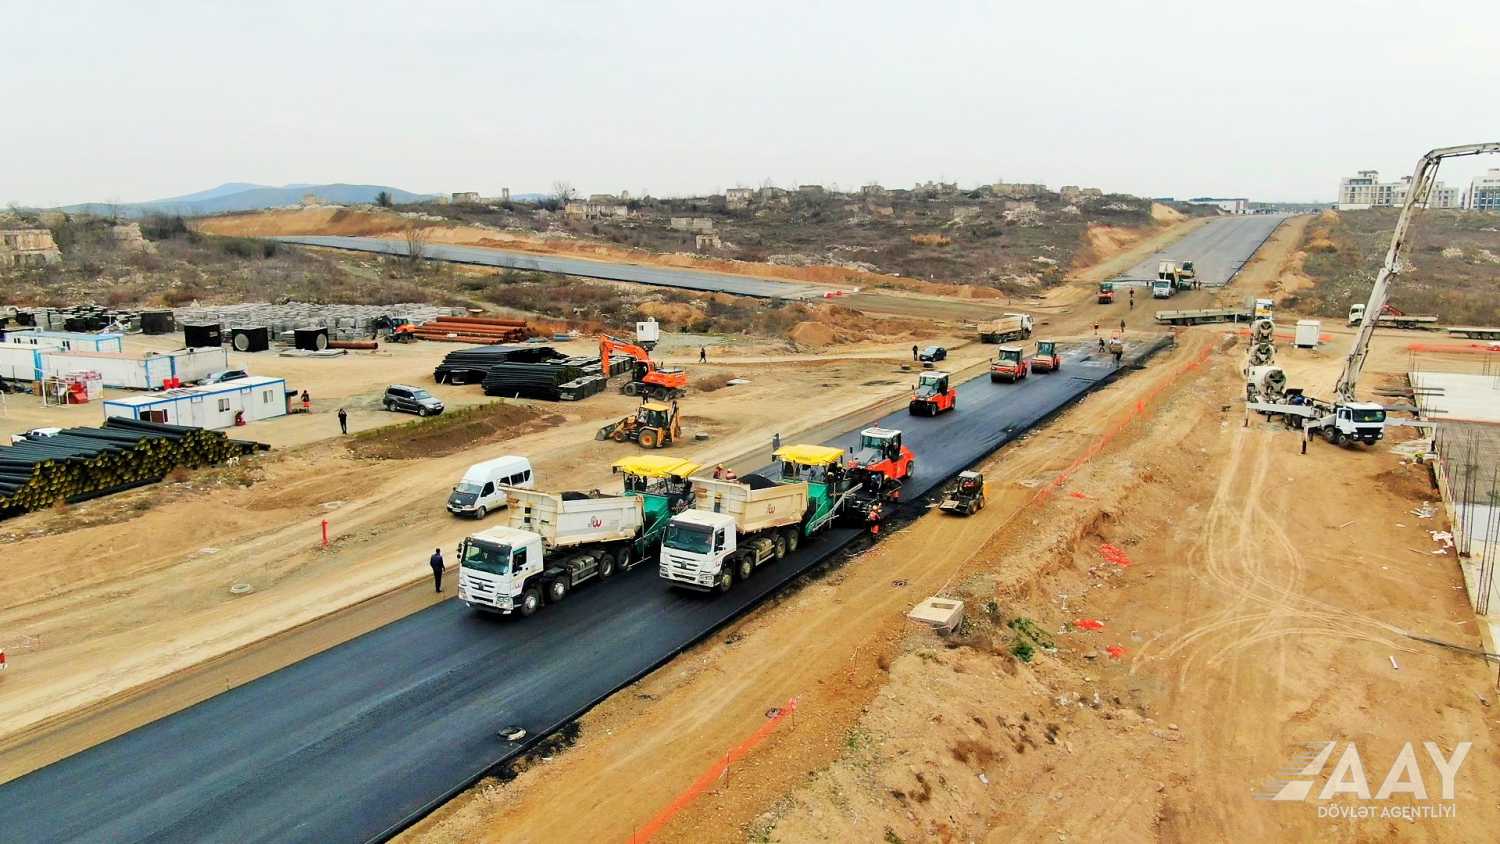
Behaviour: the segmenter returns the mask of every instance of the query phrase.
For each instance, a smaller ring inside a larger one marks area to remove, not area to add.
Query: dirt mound
[[[1151,215],[1153,220],[1163,223],[1173,223],[1180,222],[1187,219],[1186,215],[1166,205],[1159,203],[1152,203],[1151,210]]]
[[[1083,243],[1074,258],[1074,268],[1078,269],[1099,263],[1123,252],[1145,236],[1146,230],[1140,229],[1090,224],[1083,234]]]
[[[361,211],[342,208],[319,207],[230,215],[201,219],[189,224],[196,230],[206,234],[249,237],[287,235],[316,235],[371,236],[395,233],[404,230],[409,221],[394,213]]]
[[[800,346],[825,347],[833,344],[836,339],[835,332],[829,326],[817,321],[805,321],[797,324],[789,333],[789,339]]]
[[[369,459],[406,459],[440,457],[484,444],[509,440],[543,428],[556,426],[564,421],[563,417],[555,414],[546,415],[534,407],[496,402],[453,411],[429,420],[417,420],[407,424],[384,427],[360,433],[345,444],[352,456]]]

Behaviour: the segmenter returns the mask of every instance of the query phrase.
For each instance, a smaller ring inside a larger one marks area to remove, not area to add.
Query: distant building
[[[502,187],[500,194],[500,202],[510,202],[510,188],[506,187]]]
[[[669,228],[675,230],[706,233],[714,232],[714,222],[712,218],[704,217],[674,216],[669,219]]]
[[[1047,191],[1046,186],[1042,184],[1030,183],[1017,183],[995,182],[990,187],[991,192],[998,197],[1021,199],[1039,196]]]
[[[1186,204],[1214,206],[1224,213],[1233,214],[1249,214],[1249,200],[1245,198],[1231,198],[1197,197],[1186,200]]]
[[[452,195],[452,203],[457,204],[478,204],[480,201],[480,196],[478,192],[454,192]]]
[[[726,206],[731,209],[742,209],[748,207],[754,194],[754,190],[750,188],[731,188],[725,190]]]
[[[596,220],[625,218],[631,216],[631,212],[627,206],[611,195],[593,195],[588,201],[578,200],[571,200],[564,204],[564,214],[576,218]]]
[[[1500,211],[1500,169],[1489,169],[1486,173],[1474,178],[1465,197],[1464,207],[1474,210]]]
[[[825,194],[825,189],[822,185],[812,184],[798,186],[798,193],[807,196],[821,196]]]
[[[2,229],[0,233],[0,267],[33,266],[55,263],[61,260],[61,254],[49,229]]]
[[[861,193],[868,197],[880,197],[886,195],[886,189],[875,183],[861,186]]]
[[[1340,180],[1337,206],[1338,210],[1360,210],[1375,207],[1395,207],[1404,205],[1411,182],[1410,175],[1393,182],[1381,182],[1377,170],[1365,170],[1352,177],[1347,177]],[[1458,189],[1436,181],[1430,192],[1424,208],[1462,208],[1462,198]]]

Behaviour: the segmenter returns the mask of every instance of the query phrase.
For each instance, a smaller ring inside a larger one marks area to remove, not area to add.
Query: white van
[[[509,486],[533,488],[533,470],[528,458],[509,455],[498,458],[475,464],[468,469],[459,483],[454,487],[447,504],[447,509],[455,515],[468,515],[480,520],[490,511],[503,507],[507,502],[507,496],[500,487]]]

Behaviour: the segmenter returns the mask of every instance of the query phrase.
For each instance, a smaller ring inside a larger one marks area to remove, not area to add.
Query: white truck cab
[[[1379,404],[1367,402],[1349,402],[1336,405],[1333,429],[1337,436],[1330,434],[1330,439],[1336,442],[1344,440],[1359,440],[1368,445],[1376,442],[1383,438],[1387,411]]]
[[[731,514],[692,509],[675,515],[669,524],[663,541],[660,559],[660,576],[683,585],[707,589],[714,588],[721,574],[732,576],[732,567],[724,564],[736,551],[738,539],[735,520]]]
[[[540,580],[545,556],[541,536],[532,532],[506,527],[494,527],[466,538],[460,546],[458,598],[470,607],[508,614],[518,611],[527,617],[541,606],[543,598]]]
[[[1151,287],[1152,297],[1158,299],[1163,299],[1171,297],[1174,292],[1174,288],[1173,283],[1169,280],[1160,279],[1151,281]]]
[[[448,499],[447,510],[455,515],[466,515],[482,520],[487,513],[507,506],[508,498],[504,487],[532,488],[534,484],[532,466],[526,457],[507,455],[502,457],[478,463],[467,469],[459,483],[455,485]]]

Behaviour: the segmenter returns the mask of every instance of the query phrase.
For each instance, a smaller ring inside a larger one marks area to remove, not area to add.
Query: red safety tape
[[[671,819],[693,802],[722,776],[732,764],[738,761],[767,738],[785,718],[794,713],[798,703],[798,697],[793,697],[748,738],[739,745],[732,749],[700,775],[693,783],[647,823],[631,836],[631,844],[644,844],[663,828]]]
[[[1100,630],[1104,627],[1103,623],[1095,619],[1087,618],[1078,619],[1073,622],[1073,627],[1079,629],[1094,631]]]

